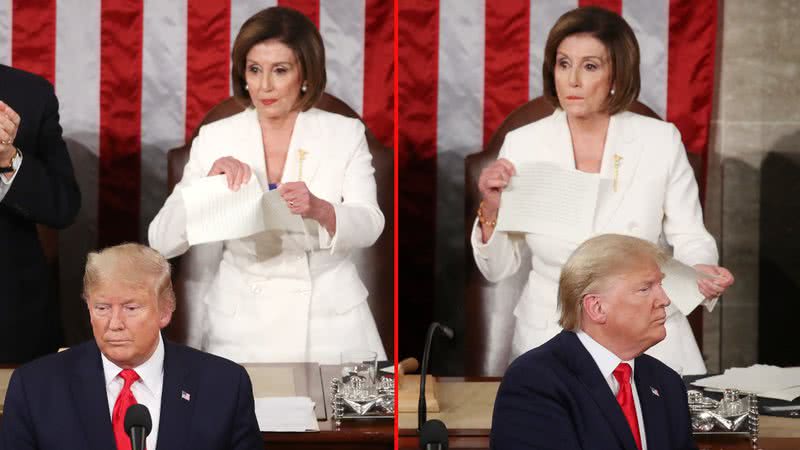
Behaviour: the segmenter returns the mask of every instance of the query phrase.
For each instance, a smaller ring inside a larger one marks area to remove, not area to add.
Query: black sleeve
[[[240,377],[238,385],[238,396],[231,439],[231,444],[230,448],[233,450],[260,450],[264,448],[264,444],[257,421],[254,408],[254,401],[252,384],[247,373],[244,368],[240,368]]]
[[[39,123],[35,125],[37,129],[36,148],[20,148],[23,155],[22,164],[2,202],[17,214],[32,222],[56,228],[65,228],[74,221],[81,204],[80,192],[74,174],[67,148],[62,136],[62,129],[59,122],[58,102],[51,84],[45,82],[42,90],[44,106]]]
[[[21,370],[16,370],[12,375],[9,383],[3,408],[3,415],[0,421],[0,450],[38,450],[34,428],[27,401],[24,383]]]

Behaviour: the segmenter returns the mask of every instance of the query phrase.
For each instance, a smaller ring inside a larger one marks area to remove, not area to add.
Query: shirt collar
[[[163,378],[164,352],[163,338],[159,332],[158,344],[156,349],[149,359],[142,364],[133,368],[140,377],[140,381],[146,388],[155,393]],[[101,356],[106,384],[106,389],[110,385],[123,369],[118,366],[111,361],[101,352]]]
[[[633,378],[635,367],[635,361],[631,360],[623,361],[612,352],[603,346],[582,330],[578,330],[576,334],[580,341],[589,353],[600,370],[602,375],[605,379],[609,379],[618,365],[622,362],[629,364],[631,368],[631,378]]]

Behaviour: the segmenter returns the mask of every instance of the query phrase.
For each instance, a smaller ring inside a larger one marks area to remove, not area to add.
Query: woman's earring
[[[301,90],[304,94],[308,89],[308,87],[307,82],[304,82],[302,86],[301,85]]]
[[[615,94],[615,90],[613,87],[610,91],[610,95],[614,96],[613,95]]]
[[[245,90],[249,90],[249,87],[246,83],[244,87]]]

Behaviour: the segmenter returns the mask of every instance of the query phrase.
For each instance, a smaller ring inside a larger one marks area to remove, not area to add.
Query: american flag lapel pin
[[[655,397],[660,397],[660,395],[659,391],[655,388],[651,386],[650,389],[653,395],[657,396]]]
[[[191,397],[190,394],[185,391],[182,390],[181,393],[181,398],[186,401],[190,401]]]

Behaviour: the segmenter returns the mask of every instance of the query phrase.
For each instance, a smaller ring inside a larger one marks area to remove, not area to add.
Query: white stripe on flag
[[[529,99],[543,95],[542,74],[542,69],[544,50],[548,34],[558,18],[566,12],[577,7],[577,0],[531,0],[530,12],[529,53]]]
[[[337,96],[359,114],[363,115],[365,6],[365,0],[320,1],[320,30],[324,43],[326,55],[327,84],[326,91]]]
[[[157,0],[145,0],[143,18],[141,133],[140,236],[144,239],[150,222],[165,201],[167,186],[167,150],[183,144],[185,131],[187,34],[187,0],[175,0],[168,2]]]
[[[101,11],[100,2],[86,2],[82,0],[58,0],[56,4],[56,23],[55,86],[60,105],[60,123],[63,129],[75,173],[81,192],[81,208],[74,224],[59,234],[60,259],[68,263],[59,265],[62,277],[61,298],[75,298],[81,294],[83,267],[87,253],[96,248],[98,208],[98,173],[100,102],[100,29]],[[116,93],[123,97],[127,93]]]
[[[12,22],[13,18],[12,9],[12,0],[0,0],[0,64],[11,66],[12,62],[11,59],[12,45],[11,41],[12,35]]]
[[[454,152],[465,155],[478,151],[482,142],[484,81],[485,17],[485,2],[481,0],[441,0],[439,16],[439,53],[437,124],[437,152]],[[431,64],[427,61],[418,61],[417,64]]]
[[[668,61],[668,38],[669,4],[668,0],[658,0],[645,2],[633,1],[624,1],[622,9],[623,16],[633,29],[639,44],[641,59],[640,65],[641,83],[641,91],[639,100],[651,108],[662,118],[666,117]]]
[[[277,0],[231,0],[230,17],[230,47],[232,48],[236,37],[241,27],[246,20],[259,11],[269,7],[277,6]],[[233,86],[230,82],[230,94],[233,95]],[[227,64],[230,70],[230,57]]]

